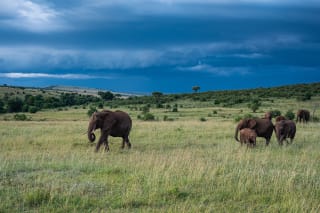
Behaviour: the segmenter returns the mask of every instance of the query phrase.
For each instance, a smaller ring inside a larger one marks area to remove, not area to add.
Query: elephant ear
[[[116,120],[114,117],[114,115],[112,111],[102,111],[101,114],[101,116],[103,128],[104,129],[106,130],[109,129],[115,124]]]
[[[248,126],[250,129],[254,129],[255,128],[257,124],[256,120],[252,119],[251,118],[248,122]]]

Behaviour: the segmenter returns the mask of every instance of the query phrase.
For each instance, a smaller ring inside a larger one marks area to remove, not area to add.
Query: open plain
[[[177,112],[151,108],[150,112],[156,116],[156,121],[142,121],[137,119],[139,112],[125,107],[120,109],[128,112],[134,121],[130,137],[133,148],[121,150],[121,138],[110,138],[110,152],[106,153],[101,148],[99,153],[94,153],[94,144],[89,144],[86,134],[88,123],[87,109],[79,108],[69,108],[62,111],[54,110],[46,110],[33,114],[27,114],[29,121],[13,121],[13,114],[1,114],[0,119],[0,212],[174,212],[320,212],[320,140],[320,123],[297,124],[297,133],[293,143],[289,145],[279,146],[273,133],[270,146],[266,147],[264,138],[258,138],[257,147],[250,149],[237,143],[233,137],[236,124],[235,118],[251,112],[245,106],[229,107],[194,107],[191,102]],[[293,99],[276,100],[271,103],[265,102],[257,112],[251,114],[261,118],[266,110],[277,109],[284,113],[287,109],[310,108],[320,100],[316,97],[310,102],[299,102]],[[171,120],[163,121],[164,115]],[[315,116],[319,116],[320,111],[315,111]]]

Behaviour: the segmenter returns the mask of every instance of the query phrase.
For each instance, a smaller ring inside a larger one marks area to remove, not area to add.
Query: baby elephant
[[[248,144],[247,145],[247,147],[254,147],[256,144],[256,139],[257,135],[255,131],[255,130],[249,128],[245,128],[240,130],[240,140],[241,146],[244,143]]]
[[[283,143],[284,139],[287,143],[288,144],[287,138],[290,138],[290,142],[291,144],[295,136],[296,132],[296,126],[294,122],[290,120],[282,120],[278,122],[276,122],[275,127],[275,131],[276,135],[279,145],[283,145]]]

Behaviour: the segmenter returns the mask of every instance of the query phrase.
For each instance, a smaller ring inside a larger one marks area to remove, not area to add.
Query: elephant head
[[[290,120],[284,120],[277,122],[274,129],[276,134],[277,139],[279,144],[282,145],[283,141],[287,139],[285,138],[290,138],[291,142],[292,142],[295,136],[296,130],[296,126],[294,122]]]
[[[272,113],[270,112],[266,112],[264,116],[265,120],[266,119],[272,120]]]
[[[238,141],[239,143],[238,134],[239,130],[246,128],[254,129],[257,124],[256,120],[252,119],[244,119],[240,121],[237,126],[235,132],[235,137],[236,141]]]
[[[91,117],[89,123],[87,134],[88,134],[88,138],[90,142],[94,142],[96,137],[95,136],[94,131],[99,128],[100,124],[99,125],[100,121],[99,116],[97,112],[95,112]]]

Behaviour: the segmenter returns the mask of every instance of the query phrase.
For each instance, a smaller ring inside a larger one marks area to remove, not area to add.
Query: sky
[[[192,86],[200,86],[200,91],[228,90],[267,87],[303,83],[320,82],[320,0],[144,0],[18,0],[0,0],[0,84],[20,86],[43,87],[57,85],[87,87],[120,92],[151,93],[155,91],[166,93],[179,93],[192,92]]]

